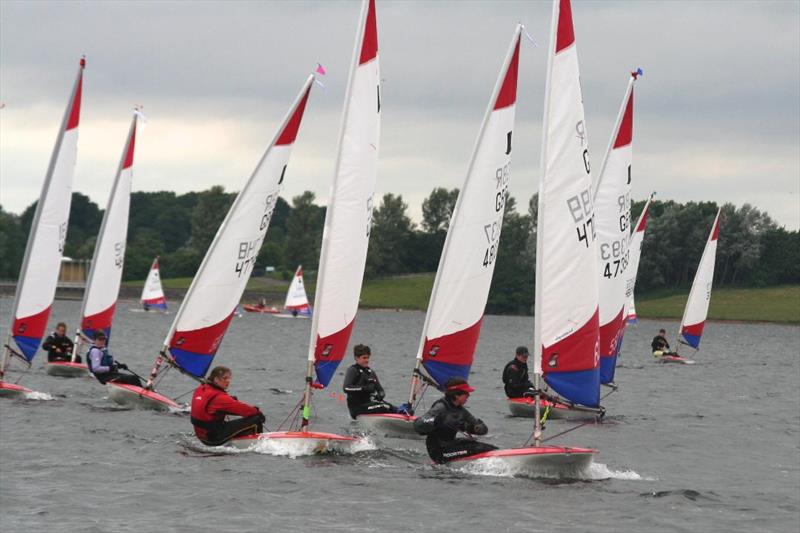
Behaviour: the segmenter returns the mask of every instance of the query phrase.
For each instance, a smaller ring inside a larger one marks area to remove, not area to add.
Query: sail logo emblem
[[[331,344],[326,344],[323,349],[320,355],[323,357],[328,357],[330,356],[333,349],[333,345]]]
[[[440,350],[440,346],[436,345],[433,345],[428,352],[428,356],[431,357],[436,357],[438,354]]]

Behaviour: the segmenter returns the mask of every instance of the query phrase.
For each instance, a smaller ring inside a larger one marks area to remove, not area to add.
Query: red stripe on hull
[[[112,325],[116,302],[107,309],[96,314],[84,317],[81,323],[81,329],[86,330],[103,329],[110,328]]]
[[[449,364],[462,365],[471,365],[474,358],[475,349],[479,338],[483,317],[474,324],[463,330],[437,338],[431,339],[426,338],[423,350],[423,360]]]
[[[592,317],[582,327],[565,338],[548,347],[542,346],[542,367],[545,375],[550,371],[568,372],[589,370],[597,368],[599,363],[599,313],[597,309]]]
[[[170,348],[178,348],[185,351],[200,354],[214,354],[219,347],[234,313],[232,312],[229,316],[220,322],[211,326],[195,330],[185,331],[176,331],[170,341]]]
[[[573,23],[570,0],[560,0],[555,54],[572,45],[575,41]]]
[[[494,110],[504,108],[515,104],[516,100],[518,80],[518,64],[520,45],[520,39],[518,37],[514,53],[505,74],[504,80],[494,106]]]
[[[363,38],[360,57],[359,61],[359,65],[365,64],[373,59],[377,56],[378,50],[377,28],[376,17],[375,4],[374,0],[370,0],[365,25]]]
[[[633,131],[633,107],[634,95],[632,88],[627,102],[626,107],[613,148],[616,149],[631,144]]]
[[[341,330],[323,338],[318,335],[315,350],[315,361],[321,363],[335,361],[341,361],[344,355],[351,335],[355,320],[354,318],[346,327]]]
[[[12,336],[22,336],[34,338],[39,338],[43,337],[45,332],[52,306],[48,306],[46,309],[34,315],[20,318],[15,318],[12,328]]]
[[[288,122],[286,124],[278,139],[275,144],[278,146],[283,145],[288,145],[294,143],[300,126],[311,88],[311,84],[309,86]]]

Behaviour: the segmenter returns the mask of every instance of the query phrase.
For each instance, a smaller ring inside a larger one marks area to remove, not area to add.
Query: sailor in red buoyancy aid
[[[258,433],[262,432],[265,419],[259,408],[239,401],[226,392],[231,382],[231,369],[219,365],[212,370],[206,382],[198,387],[193,393],[191,409],[191,419],[196,435],[200,441],[207,445],[216,446],[223,444],[234,437]],[[243,417],[232,421],[226,421],[226,415],[235,415]]]

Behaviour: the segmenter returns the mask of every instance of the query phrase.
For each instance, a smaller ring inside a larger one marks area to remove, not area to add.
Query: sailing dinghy
[[[157,255],[154,259],[145,282],[140,300],[142,306],[142,310],[156,312],[167,313],[167,303],[160,279],[159,258]]]
[[[570,0],[554,0],[543,123],[542,159],[538,203],[533,366],[534,386],[538,389],[542,377],[565,401],[595,409],[599,407],[599,322],[596,230],[588,147]],[[503,450],[481,454],[487,458],[494,458],[501,452],[507,452],[515,462],[547,474],[574,475],[587,468],[597,452],[592,449],[542,445],[542,413],[541,397],[537,393],[532,401],[535,422],[533,436],[534,447],[517,450]],[[465,458],[474,462],[476,456]]]
[[[283,311],[273,307],[267,307],[263,302],[253,305],[243,305],[245,311],[266,314],[270,314],[280,318],[311,318],[312,312],[305,289],[302,265],[297,268],[287,293]]]
[[[626,286],[627,304],[627,313],[626,320],[627,324],[638,324],[638,319],[635,308],[634,293],[644,235],[646,230],[646,226],[649,209],[654,197],[654,192],[648,199],[638,219],[633,233],[630,238],[629,251],[630,249],[629,275],[628,282]]]
[[[425,389],[430,385],[442,390],[449,377],[468,378],[474,358],[495,265],[510,178],[511,154],[516,102],[521,26],[517,26],[505,57],[480,129],[471,160],[453,212],[434,283],[412,375],[408,406],[411,412],[417,407]],[[364,414],[356,417],[360,427],[368,431],[389,436],[418,436],[413,428],[414,416],[402,414]]]
[[[295,449],[309,450],[317,453],[333,450],[350,453],[363,439],[313,431],[309,428],[311,408],[312,389],[324,389],[330,382],[346,351],[356,316],[365,267],[370,232],[377,165],[380,125],[380,80],[375,0],[366,0],[362,3],[361,14],[345,100],[332,187],[325,220],[310,337],[304,395],[295,410],[300,419],[300,427],[294,427],[294,420],[289,431],[276,431],[232,439],[231,443],[238,448],[249,448],[262,442],[271,443],[280,442]]]
[[[72,194],[72,184],[77,154],[78,128],[80,118],[83,72],[86,61],[81,58],[79,69],[61,125],[38,202],[28,239],[12,309],[12,323],[4,348],[4,353],[0,367],[0,396],[13,396],[34,392],[17,384],[4,381],[5,373],[11,357],[18,357],[28,368],[38,350],[46,329],[55,294],[66,237]],[[11,346],[12,338],[19,352]]]
[[[126,240],[127,236],[135,143],[138,112],[134,112],[133,117],[99,232],[83,299],[80,325],[76,332],[71,362],[50,362],[45,365],[45,370],[48,374],[65,377],[80,377],[88,374],[88,366],[76,362],[76,356],[80,351],[85,339],[91,339],[97,330],[103,331],[110,343],[112,324],[116,307],[124,263]]]
[[[719,227],[720,207],[716,215],[693,282],[684,312],[678,335],[678,345],[684,345],[698,351],[705,324],[707,318],[713,281],[717,243],[719,234]],[[694,364],[694,361],[675,354],[668,354],[657,358],[664,363]]]
[[[118,403],[147,409],[166,410],[183,408],[176,401],[157,392],[154,387],[167,370],[174,367],[201,383],[211,364],[237,308],[264,239],[282,186],[290,154],[296,138],[314,79],[310,74],[250,178],[236,198],[216,234],[179,308],[145,387],[139,387],[111,382],[107,383],[110,398]]]

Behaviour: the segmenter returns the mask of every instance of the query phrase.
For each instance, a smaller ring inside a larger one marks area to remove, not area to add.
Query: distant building
[[[84,259],[74,259],[67,257],[63,257],[59,274],[58,283],[59,286],[84,286],[88,277],[91,261]]]

